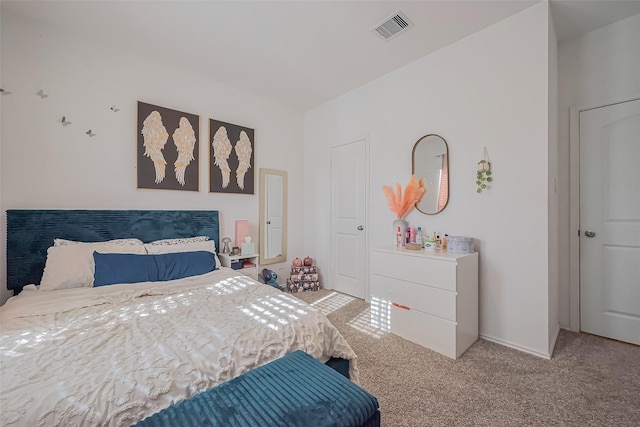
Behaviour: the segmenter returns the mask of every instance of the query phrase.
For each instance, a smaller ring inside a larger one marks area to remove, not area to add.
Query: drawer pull
[[[392,301],[392,305],[399,308],[406,310],[411,310],[410,307],[393,302]]]

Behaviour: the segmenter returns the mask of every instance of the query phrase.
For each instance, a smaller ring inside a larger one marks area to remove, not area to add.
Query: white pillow
[[[195,237],[186,238],[166,239],[158,240],[147,243],[150,245],[175,245],[191,243],[196,242],[208,241],[210,236],[197,236]]]
[[[85,244],[106,243],[123,246],[139,245],[143,245],[143,242],[141,240],[133,238],[121,239],[116,239],[108,241],[102,242],[80,242],[69,240],[63,239],[59,239],[55,238],[54,241],[54,247],[73,245],[78,244]]]
[[[94,278],[94,267],[93,251],[104,253],[122,253],[143,254],[147,253],[143,244],[126,246],[105,242],[97,243],[81,243],[62,246],[53,246],[48,248],[45,267],[39,289],[43,291],[49,291],[82,287],[92,287]]]
[[[149,243],[144,245],[147,254],[161,254],[181,252],[204,251],[212,252],[215,256],[216,268],[217,270],[221,265],[221,264],[216,253],[215,241],[211,240],[206,241],[194,241],[189,243],[173,244],[155,244]]]

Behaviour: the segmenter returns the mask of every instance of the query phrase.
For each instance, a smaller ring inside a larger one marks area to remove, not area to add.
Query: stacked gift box
[[[289,279],[287,279],[288,290],[291,292],[316,291],[320,288],[319,283],[317,269],[315,265],[303,266],[298,267],[294,266],[291,267],[291,274]]]

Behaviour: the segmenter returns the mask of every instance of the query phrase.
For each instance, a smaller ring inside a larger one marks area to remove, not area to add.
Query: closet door
[[[640,99],[580,112],[580,281],[581,303],[581,329],[586,332],[640,345],[640,190],[639,186],[640,144]]]
[[[366,238],[367,177],[366,153],[367,141],[364,139],[332,148],[331,157],[331,262],[330,285],[332,289],[363,299],[367,299],[366,270],[367,261]]]

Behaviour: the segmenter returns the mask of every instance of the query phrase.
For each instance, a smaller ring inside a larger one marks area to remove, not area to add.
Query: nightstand
[[[236,255],[217,253],[222,266],[233,268],[241,274],[248,276],[258,281],[258,262],[259,254],[244,254]],[[239,268],[235,268],[237,262],[240,266]],[[250,266],[245,265],[248,263],[254,264]]]

